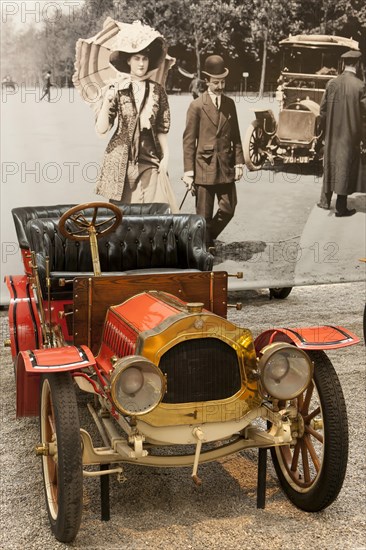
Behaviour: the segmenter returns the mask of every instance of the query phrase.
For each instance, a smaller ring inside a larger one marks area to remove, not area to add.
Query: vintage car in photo
[[[278,480],[288,498],[305,512],[317,512],[332,504],[341,489],[346,472],[348,452],[348,429],[345,403],[338,377],[325,351],[352,345],[360,340],[345,328],[332,326],[266,329],[254,339],[249,328],[241,327],[227,319],[228,272],[212,271],[213,258],[205,248],[205,220],[197,215],[171,214],[165,204],[117,206],[99,202],[76,205],[18,207],[12,211],[24,263],[24,273],[5,277],[10,295],[9,317],[10,345],[14,363],[17,417],[39,416],[40,434],[34,450],[40,458],[49,523],[57,540],[71,542],[78,534],[83,508],[83,480],[100,475],[105,514],[101,519],[108,519],[106,479],[123,479],[123,464],[163,467],[190,467],[193,483],[201,485],[199,465],[248,449],[270,449]],[[79,423],[80,396],[91,396],[87,406],[102,445]]]
[[[279,115],[277,121],[272,109],[254,109],[255,118],[247,130],[243,140],[244,155],[247,168],[253,171],[261,169],[267,160],[272,164],[277,160],[286,163],[321,163],[323,156],[323,134],[319,124],[319,115],[320,105],[327,82],[342,72],[343,68],[340,56],[348,50],[359,50],[358,42],[352,39],[331,35],[295,35],[280,41],[281,67],[276,94],[276,98],[279,102]]]

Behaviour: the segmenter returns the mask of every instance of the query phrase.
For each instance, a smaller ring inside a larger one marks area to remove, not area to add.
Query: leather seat
[[[98,245],[101,269],[103,273],[120,275],[127,274],[134,270],[136,274],[180,270],[190,270],[211,271],[214,257],[205,249],[205,220],[201,216],[182,214],[150,215],[144,216],[136,215],[124,216],[121,223],[114,232],[98,240]],[[72,297],[70,286],[60,287],[59,280],[64,279],[70,280],[81,275],[91,276],[93,270],[89,242],[69,240],[59,233],[58,219],[50,218],[29,220],[26,229],[31,247],[35,254],[43,295],[46,296],[46,256],[49,260],[51,281],[51,294],[53,299],[68,299]]]
[[[29,249],[29,240],[26,231],[27,224],[31,219],[46,218],[59,218],[68,210],[77,205],[73,204],[63,204],[65,205],[41,206],[19,207],[12,209],[12,213],[19,245],[21,249]],[[147,203],[143,204],[137,203],[121,205],[120,207],[125,215],[139,215],[162,214],[166,214],[170,213],[170,206],[166,203]],[[100,208],[99,212],[100,216],[107,216],[109,211]],[[86,215],[89,213],[86,209]]]

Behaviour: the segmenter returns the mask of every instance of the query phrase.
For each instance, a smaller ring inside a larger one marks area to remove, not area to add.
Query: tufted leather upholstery
[[[149,273],[158,272],[163,268],[169,271],[177,269],[208,271],[212,269],[213,257],[205,248],[205,221],[201,216],[181,214],[169,215],[124,216],[116,231],[98,240],[101,271],[110,274],[121,274],[136,270],[148,270]],[[51,291],[54,298],[66,297],[65,292],[59,286],[58,281],[60,277],[72,279],[78,275],[92,274],[92,265],[89,241],[78,242],[69,240],[62,236],[58,229],[58,220],[50,218],[30,220],[27,225],[31,248],[35,252],[42,289],[45,296],[46,257],[49,257],[51,276]]]
[[[59,218],[69,209],[76,205],[74,204],[64,204],[66,205],[44,206],[19,207],[12,209],[12,213],[18,240],[20,248],[25,249],[29,249],[29,239],[26,230],[27,223],[32,219],[45,218]],[[171,209],[167,203],[149,203],[143,204],[137,203],[120,205],[120,207],[125,215],[169,214]],[[100,216],[107,215],[107,210],[99,209]]]

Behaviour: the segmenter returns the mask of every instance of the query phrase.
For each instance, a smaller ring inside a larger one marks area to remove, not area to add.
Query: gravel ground
[[[359,345],[328,353],[339,375],[347,404],[350,434],[350,448],[347,475],[339,498],[325,512],[308,514],[297,509],[287,500],[280,489],[269,458],[268,463],[266,510],[256,510],[256,452],[241,453],[200,467],[199,472],[204,484],[198,488],[191,483],[189,469],[147,469],[129,466],[125,468],[127,480],[123,485],[111,480],[111,521],[100,522],[99,481],[94,479],[84,480],[84,504],[82,524],[75,542],[69,545],[58,543],[51,534],[44,502],[40,461],[34,454],[33,448],[38,439],[38,423],[36,419],[16,419],[14,378],[8,350],[1,350],[2,367],[1,374],[2,407],[1,422],[1,508],[2,522],[0,546],[4,549],[74,548],[135,550],[171,548],[188,549],[292,549],[296,548],[337,549],[365,549],[365,465],[366,447],[364,433],[366,409],[365,392],[365,350],[363,340]],[[230,319],[243,326],[250,327],[255,335],[272,326],[301,326],[321,324],[339,324],[362,336],[362,314],[365,301],[365,283],[344,284],[295,288],[285,301],[268,300],[267,291],[231,292],[231,302],[243,301],[242,312],[230,310]],[[7,337],[7,313],[1,312],[1,335]]]

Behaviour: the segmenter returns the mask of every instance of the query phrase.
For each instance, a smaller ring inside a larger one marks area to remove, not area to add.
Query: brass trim
[[[63,319],[74,314],[74,311],[64,312],[66,311],[60,310],[58,313],[58,315],[59,319]]]
[[[160,335],[172,327],[175,323],[189,319],[191,320],[192,327],[192,331],[197,332],[197,327],[195,324],[196,321],[201,319],[203,315],[214,317],[214,315],[210,312],[203,314],[190,314],[185,310],[184,312],[176,314],[164,319],[160,324],[149,330],[139,333],[136,344],[136,353],[143,355],[142,350],[145,344],[145,342],[148,338]],[[174,339],[175,335],[174,333],[172,337]],[[192,336],[194,337],[200,337],[199,336]]]
[[[240,302],[235,303],[237,304],[228,304],[227,307],[230,308],[234,308],[239,311],[242,310],[242,303]]]
[[[253,338],[251,333],[248,329],[240,328],[229,321],[210,312],[204,312],[200,314],[180,314],[169,317],[152,329],[140,333],[139,338],[142,354],[157,365],[162,354],[175,345],[180,342],[188,339],[210,337],[214,337],[224,341],[234,348],[237,352],[238,346],[245,347],[253,342]],[[197,331],[197,320],[203,321],[202,329]],[[255,353],[253,348],[254,358]]]
[[[43,304],[43,300],[40,282],[39,278],[38,267],[36,260],[36,255],[33,250],[31,253],[31,258],[32,278],[31,278],[33,290],[34,290],[37,298],[37,303],[39,310],[39,314],[42,333],[43,338],[43,342],[46,347],[50,347],[50,336],[45,317],[45,312]]]
[[[193,313],[201,313],[203,309],[204,305],[202,302],[188,302],[186,306],[188,313],[192,314]]]
[[[256,391],[243,384],[241,389],[233,396],[223,400],[173,404],[160,403],[155,409],[143,417],[143,421],[155,427],[168,427],[190,425],[191,426],[210,423],[232,421],[238,421],[252,410],[257,408],[262,403],[262,399]]]
[[[87,308],[88,306],[87,327],[87,344],[90,349],[91,344],[91,340],[92,322],[91,324],[92,316],[92,308],[93,300],[92,295],[93,297],[92,289],[93,291],[92,284],[92,278],[88,278],[88,301]]]
[[[152,411],[144,416],[144,421],[155,426],[196,424],[202,422],[211,422],[237,419],[254,407],[257,407],[262,400],[258,390],[258,381],[253,379],[252,373],[256,368],[256,356],[251,332],[247,329],[242,329],[227,320],[208,312],[201,314],[182,315],[167,319],[157,327],[139,335],[137,352],[159,366],[161,356],[182,341],[203,338],[217,338],[233,348],[237,354],[242,382],[240,390],[232,396],[224,400],[192,403],[172,404],[161,403]]]
[[[54,324],[52,328],[53,341],[53,345],[56,347],[62,347],[66,345],[66,342],[60,325],[58,324]]]
[[[110,392],[113,403],[117,410],[123,414],[132,417],[139,417],[147,414],[156,408],[164,397],[166,390],[166,378],[160,369],[153,362],[148,360],[144,357],[137,355],[132,356],[128,356],[117,360],[110,377]],[[118,379],[127,369],[136,365],[141,365],[141,362],[153,369],[159,377],[161,382],[160,399],[150,406],[149,410],[142,410],[137,412],[126,408],[118,401],[116,387]]]
[[[48,255],[45,259],[46,267],[46,277],[47,297],[48,317],[49,328],[50,327],[51,327],[52,320],[51,309],[51,286],[50,271],[50,267],[49,258]]]
[[[59,286],[59,287],[63,287],[67,285],[65,284],[69,284],[74,282],[74,279],[70,279],[60,278],[58,282]]]
[[[48,456],[49,454],[49,448],[48,443],[41,443],[34,446],[36,447],[34,449],[36,456]]]
[[[213,312],[214,308],[214,272],[211,271],[210,276],[209,294],[209,298],[210,310],[211,311]]]
[[[100,266],[99,253],[97,239],[97,234],[96,229],[94,225],[90,225],[87,229],[88,233],[89,233],[90,245],[92,260],[94,275],[97,276],[101,276],[101,270]]]

